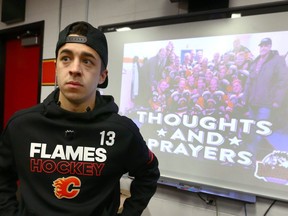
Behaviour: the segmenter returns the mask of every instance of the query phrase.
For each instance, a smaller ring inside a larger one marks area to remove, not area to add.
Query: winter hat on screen
[[[269,38],[264,38],[260,41],[259,46],[266,45],[272,45],[272,40]]]
[[[104,33],[99,30],[88,23],[83,21],[78,21],[80,22],[75,22],[69,25],[62,30],[59,34],[58,43],[57,41],[56,50],[56,57],[57,59],[59,49],[65,44],[68,43],[80,43],[88,45],[90,47],[96,51],[99,55],[106,69],[108,62],[108,50],[107,41],[105,36]],[[108,76],[107,76],[105,81],[101,84],[98,85],[99,88],[106,88],[108,84]],[[71,34],[76,34],[80,36],[68,36]]]

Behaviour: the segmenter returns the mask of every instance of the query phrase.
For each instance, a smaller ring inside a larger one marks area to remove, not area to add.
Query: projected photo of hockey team
[[[159,158],[166,158],[167,163],[160,164],[161,170],[172,170],[178,162],[183,164],[175,171],[181,173],[194,172],[197,178],[197,163],[205,164],[213,173],[213,167],[221,168],[224,173],[215,173],[215,181],[231,169],[239,169],[238,174],[226,178],[237,178],[240,185],[243,174],[249,179],[281,185],[288,184],[288,84],[288,45],[286,41],[288,37],[288,32],[267,32],[252,34],[247,34],[201,37],[144,42],[124,44],[120,109],[120,114],[124,114],[132,118],[140,128],[150,149],[157,154]]]

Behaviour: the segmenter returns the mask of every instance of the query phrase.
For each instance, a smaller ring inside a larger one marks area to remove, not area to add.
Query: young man
[[[69,25],[59,34],[59,38],[56,48],[56,71],[58,86],[43,102],[31,108],[17,112],[9,121],[1,137],[0,148],[0,216],[7,216],[112,216],[117,215],[120,201],[120,179],[123,174],[127,173],[134,178],[131,184],[131,197],[125,200],[122,216],[132,216],[141,215],[156,190],[159,173],[157,158],[147,147],[136,125],[128,118],[118,115],[118,107],[114,102],[113,97],[100,95],[96,88],[104,88],[108,85],[107,68],[108,57],[107,42],[104,34],[86,22],[77,22]],[[17,181],[19,185],[19,199],[16,199]]]

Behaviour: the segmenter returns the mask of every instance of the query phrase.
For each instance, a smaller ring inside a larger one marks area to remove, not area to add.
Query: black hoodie
[[[141,215],[156,190],[159,173],[157,158],[147,147],[136,125],[129,118],[118,115],[118,108],[112,96],[101,96],[98,91],[95,109],[84,113],[74,113],[64,110],[57,104],[60,89],[56,89],[41,103],[31,108],[16,112],[8,123],[1,136],[0,149],[0,216],[7,216],[110,216],[116,215],[120,200],[120,190],[119,181],[122,175],[126,173],[134,177],[131,187],[131,198],[125,200],[123,216]],[[19,184],[20,197],[18,202],[15,195],[17,188],[17,180]]]

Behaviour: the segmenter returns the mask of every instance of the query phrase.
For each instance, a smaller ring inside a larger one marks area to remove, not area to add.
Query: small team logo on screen
[[[55,196],[59,199],[65,198],[68,199],[72,199],[76,197],[78,195],[80,191],[81,183],[80,179],[74,176],[69,176],[71,177],[64,178],[64,177],[56,179],[53,183],[52,185],[54,188],[54,192]]]
[[[288,185],[288,152],[282,151],[273,151],[273,152],[265,156],[263,160],[259,162],[256,163],[256,167],[255,176],[256,177],[263,180],[267,182],[272,182],[274,183]]]

